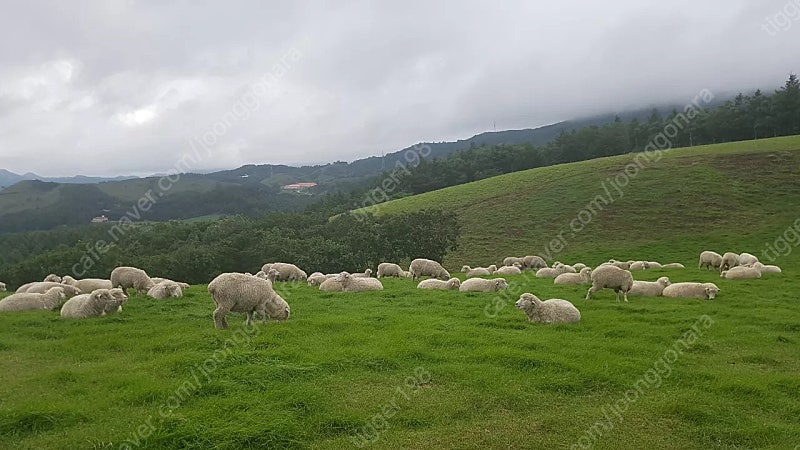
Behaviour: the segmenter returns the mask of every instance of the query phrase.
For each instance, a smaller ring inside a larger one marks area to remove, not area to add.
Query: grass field
[[[496,262],[499,256],[534,254],[566,227],[564,248],[552,256],[565,262],[595,265],[610,258],[684,262],[686,269],[635,272],[636,279],[715,282],[722,290],[715,301],[630,297],[630,303],[616,303],[612,291],[603,291],[586,303],[586,286],[554,286],[551,280],[524,275],[507,277],[512,287],[503,295],[418,291],[412,279],[386,280],[384,292],[325,294],[305,285],[278,284],[293,311],[289,321],[243,328],[244,315],[230,315],[230,330],[214,330],[211,315],[214,306],[204,286],[192,286],[181,300],[159,301],[132,296],[121,315],[72,322],[45,311],[0,314],[0,448],[105,448],[195,449],[294,448],[300,449],[403,448],[796,449],[800,442],[800,250],[798,137],[672,152],[628,182],[623,195],[594,216],[580,233],[568,225],[597,193],[601,182],[623,168],[628,156],[522,172],[391,203],[382,213],[446,204],[454,206],[467,227],[460,251],[448,257],[448,266]],[[704,249],[753,253],[783,267],[784,273],[746,281],[722,280],[716,273],[697,270],[697,255]],[[513,305],[521,292],[568,299],[582,311],[580,324],[551,326],[533,325]]]

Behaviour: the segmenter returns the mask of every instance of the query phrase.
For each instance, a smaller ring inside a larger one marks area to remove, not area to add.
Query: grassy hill
[[[517,172],[380,204],[373,210],[378,215],[405,212],[434,207],[444,208],[457,212],[465,228],[460,248],[445,259],[448,266],[490,264],[510,255],[549,254],[555,259],[586,258],[590,260],[614,258],[623,260],[640,258],[669,259],[691,262],[695,254],[707,247],[742,252],[741,239],[760,236],[764,245],[797,219],[800,198],[800,137],[781,138],[669,150],[657,161],[631,167],[637,154],[631,154]],[[663,242],[657,253],[645,255],[639,249]],[[553,239],[560,241],[560,245],[550,246]],[[627,165],[631,175],[623,175]],[[760,244],[752,253],[763,250]]]

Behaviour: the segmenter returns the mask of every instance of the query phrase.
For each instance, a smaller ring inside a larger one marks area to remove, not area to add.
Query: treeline
[[[430,191],[511,172],[562,163],[573,162],[645,150],[648,145],[663,149],[800,134],[800,83],[793,73],[783,86],[770,95],[757,91],[751,95],[738,94],[734,99],[714,108],[705,108],[696,104],[683,111],[673,110],[664,116],[655,108],[645,122],[635,119],[626,122],[619,119],[601,126],[592,126],[562,133],[553,141],[543,146],[536,147],[526,144],[485,146],[457,152],[446,158],[423,160],[414,167],[404,167],[385,173],[369,191],[348,199],[361,207],[367,197],[366,206],[386,200]],[[381,189],[381,183],[389,177],[397,183],[391,190]]]
[[[257,217],[236,216],[215,221],[192,223],[174,221],[159,223],[141,223],[122,228],[116,225],[96,225],[44,232],[0,235],[0,280],[14,287],[30,281],[43,279],[48,273],[67,274],[77,278],[107,278],[114,267],[128,265],[146,269],[149,274],[194,283],[206,283],[222,272],[257,272],[264,263],[277,261],[292,262],[306,270],[327,272],[375,270],[377,264],[384,261],[407,262],[414,258],[421,257],[441,260],[447,252],[457,247],[460,227],[453,213],[434,210],[426,210],[414,213],[376,218],[370,215],[345,214],[333,219],[321,214],[303,213],[273,213]]]

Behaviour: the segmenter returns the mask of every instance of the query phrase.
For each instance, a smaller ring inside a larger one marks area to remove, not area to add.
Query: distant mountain
[[[10,186],[21,181],[27,181],[34,180],[70,184],[91,184],[109,181],[120,181],[137,178],[133,176],[101,177],[95,177],[79,175],[68,177],[43,177],[31,172],[21,175],[15,173],[4,169],[0,169],[0,190]]]

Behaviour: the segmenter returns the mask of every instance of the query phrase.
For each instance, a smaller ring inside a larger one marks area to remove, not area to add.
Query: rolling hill
[[[445,208],[456,212],[464,227],[460,249],[448,255],[445,263],[450,267],[495,263],[505,256],[535,254],[550,256],[549,260],[574,257],[630,259],[649,257],[635,253],[637,248],[662,243],[660,254],[649,256],[660,260],[685,258],[686,253],[696,254],[710,241],[738,252],[760,252],[798,218],[796,207],[800,199],[800,136],[668,150],[659,159],[637,166],[642,154],[630,154],[522,171],[387,202],[372,209],[378,215],[415,211],[424,208]],[[764,243],[757,248],[740,248],[745,237],[755,237]]]

